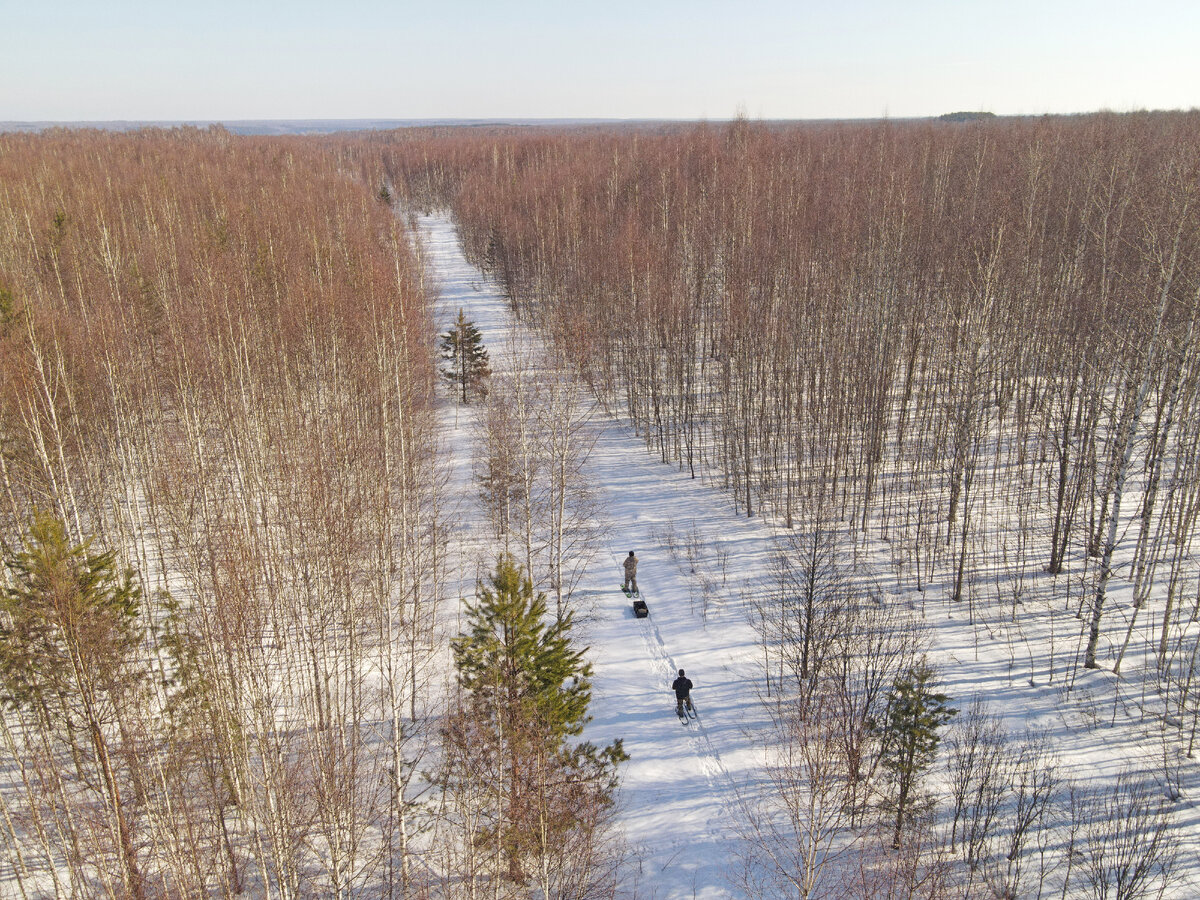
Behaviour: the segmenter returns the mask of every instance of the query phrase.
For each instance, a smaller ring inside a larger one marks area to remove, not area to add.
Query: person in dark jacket
[[[678,676],[672,684],[677,700],[677,714],[683,717],[685,705],[688,710],[694,713],[694,709],[690,696],[690,692],[693,686],[693,682],[685,676],[685,671],[681,668],[678,672]]]
[[[632,549],[623,563],[624,573],[624,579],[623,588],[627,593],[638,594],[638,588],[636,578],[637,565],[638,561]]]

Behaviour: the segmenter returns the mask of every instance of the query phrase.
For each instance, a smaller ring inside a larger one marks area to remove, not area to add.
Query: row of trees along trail
[[[433,329],[408,235],[371,188],[349,178],[337,156],[303,140],[239,139],[219,129],[115,134],[88,131],[0,136],[0,525],[6,565],[0,664],[4,769],[0,785],[0,894],[26,897],[401,896],[416,879],[414,782],[429,738],[428,685],[440,567],[432,433]]]
[[[1075,609],[1091,625],[1084,664],[1098,666],[1104,639],[1118,668],[1123,636],[1106,632],[1106,597],[1117,565],[1124,566],[1162,667],[1179,657],[1180,626],[1194,614],[1192,540],[1200,504],[1200,401],[1196,319],[1200,304],[1200,113],[1180,113],[979,122],[767,127],[744,122],[664,131],[459,135],[417,141],[403,133],[378,137],[358,149],[405,188],[413,205],[450,204],[469,255],[503,283],[519,315],[543,327],[607,404],[622,407],[651,450],[691,472],[714,471],[747,516],[768,511],[790,527],[811,508],[890,544],[899,578],[920,589],[936,578],[956,601],[974,598],[973,577],[988,569],[990,532],[1022,536],[1003,552],[1010,570],[1061,573],[1092,559],[1091,593]]]

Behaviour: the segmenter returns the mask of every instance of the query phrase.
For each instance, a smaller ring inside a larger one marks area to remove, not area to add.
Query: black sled
[[[636,618],[644,618],[648,617],[648,607],[645,601],[639,598],[633,601],[633,610]]]

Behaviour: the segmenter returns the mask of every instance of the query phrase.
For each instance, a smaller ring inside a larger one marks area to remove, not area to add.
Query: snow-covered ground
[[[664,898],[741,896],[735,877],[746,800],[760,787],[763,742],[769,739],[768,719],[758,700],[761,650],[750,617],[750,598],[767,590],[774,537],[768,523],[735,515],[730,497],[654,458],[628,426],[598,413],[593,422],[596,442],[584,474],[603,510],[601,550],[589,565],[575,594],[583,614],[577,633],[595,665],[593,717],[584,737],[602,744],[621,737],[631,758],[622,768],[621,824],[635,854],[638,896]],[[963,710],[979,695],[1018,740],[1028,728],[1048,734],[1065,776],[1089,788],[1109,782],[1126,768],[1161,782],[1166,759],[1157,718],[1142,715],[1142,684],[1078,666],[1080,623],[1060,601],[1030,599],[1014,618],[998,606],[972,611],[945,601],[946,585],[935,582],[923,594],[894,578],[889,547],[879,541],[864,544],[859,574],[929,627],[943,688]],[[464,258],[451,220],[437,216],[420,219],[428,275],[440,291],[439,326],[444,329],[461,307],[481,330],[495,371],[503,371],[510,357],[506,349],[533,339],[515,325],[501,292]],[[495,557],[472,472],[483,430],[470,411],[446,406],[446,446],[458,518],[454,534],[452,583],[466,597]],[[1167,896],[1199,897],[1200,779],[1195,761],[1174,760],[1182,797],[1174,806],[1183,852]],[[630,549],[639,556],[638,580],[652,614],[638,621],[620,588],[621,560]],[[699,720],[686,729],[674,715],[670,682],[679,667],[693,679]]]
[[[576,637],[589,647],[594,668],[592,720],[583,737],[601,744],[620,737],[631,759],[622,766],[622,823],[638,864],[639,895],[647,897],[728,897],[732,888],[726,877],[737,838],[741,792],[758,776],[760,758],[753,747],[766,724],[755,693],[758,647],[743,601],[764,570],[772,535],[762,522],[736,517],[727,497],[650,456],[630,428],[599,415],[594,420],[596,442],[584,474],[602,511],[602,546],[576,590],[576,602],[583,612]],[[440,325],[448,324],[462,307],[483,333],[494,373],[504,370],[514,323],[501,292],[463,257],[452,223],[440,217],[421,220],[429,272],[441,292]],[[462,513],[456,529],[460,590],[469,597],[477,578],[493,559],[486,526],[466,512],[482,515],[470,473],[481,428],[469,411],[445,416],[452,433],[448,446]],[[638,620],[621,589],[622,560],[630,549],[638,553],[638,586],[650,609],[650,617]],[[670,684],[681,667],[693,681],[698,720],[686,729],[677,717]],[[685,546],[691,544],[700,550],[693,575]],[[719,587],[704,610],[703,582]],[[721,551],[728,554],[722,583]]]

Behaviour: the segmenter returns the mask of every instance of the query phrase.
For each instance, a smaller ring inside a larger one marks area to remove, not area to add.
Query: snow
[[[583,611],[577,633],[595,666],[592,716],[584,737],[600,744],[621,737],[632,759],[623,765],[620,823],[634,856],[638,896],[662,898],[746,896],[736,881],[746,802],[762,785],[763,748],[769,741],[769,721],[759,701],[761,652],[750,616],[750,600],[767,586],[775,535],[767,521],[736,515],[731,497],[655,458],[628,425],[602,413],[591,422],[596,442],[584,475],[600,500],[602,549],[585,571],[574,600]],[[1110,783],[1127,767],[1161,779],[1164,751],[1156,719],[1142,714],[1146,697],[1141,683],[1080,667],[1080,625],[1062,599],[1068,579],[1044,595],[1033,592],[1014,617],[994,604],[973,609],[946,600],[950,585],[934,581],[923,593],[894,575],[892,550],[874,538],[863,545],[856,575],[882,591],[886,602],[902,606],[930,628],[931,658],[942,669],[942,688],[963,711],[975,696],[983,697],[1017,740],[1029,729],[1049,734],[1066,776],[1090,787]],[[440,291],[439,326],[444,329],[461,307],[480,329],[497,373],[537,341],[514,321],[502,293],[463,257],[452,221],[440,215],[419,219],[428,275]],[[496,556],[471,473],[483,430],[470,412],[448,403],[444,412],[451,490],[458,495],[453,589],[467,597]],[[1200,780],[1194,760],[1180,762],[1183,800],[1174,805],[1184,852],[1167,896],[1199,897]],[[698,721],[685,728],[675,715],[670,683],[679,667],[694,681]],[[630,549],[638,553],[638,581],[651,616],[639,621],[621,590],[621,561]],[[1114,591],[1109,616],[1129,608]],[[1109,622],[1110,638],[1124,637],[1124,624]],[[1076,604],[1083,581],[1070,588]],[[1125,671],[1136,671],[1140,663],[1130,658]]]
[[[622,823],[637,860],[644,896],[714,898],[731,896],[727,873],[740,819],[739,787],[755,780],[760,761],[752,738],[766,726],[754,689],[758,651],[755,632],[744,612],[744,601],[763,568],[772,535],[762,522],[737,517],[728,498],[651,457],[629,427],[600,416],[594,422],[596,440],[584,479],[594,487],[604,518],[601,529],[605,549],[590,564],[576,592],[576,602],[587,611],[577,629],[578,640],[588,646],[594,667],[592,717],[584,738],[602,745],[620,737],[631,759],[622,766]],[[440,328],[462,307],[483,333],[495,373],[504,370],[515,325],[501,292],[464,259],[451,221],[427,217],[420,222],[430,268],[441,293]],[[719,540],[730,553],[726,583],[702,622],[700,577],[681,570],[662,541],[671,531],[682,540],[693,527],[701,529],[700,545],[709,557],[696,563],[719,586],[722,577],[712,546]],[[460,588],[468,597],[480,570],[494,558],[481,524],[459,520]],[[472,491],[469,472],[480,427],[470,414],[448,417],[457,489]],[[686,729],[675,714],[671,683],[681,667],[693,681],[698,719]],[[638,586],[651,614],[639,620],[621,589],[622,561],[630,549],[638,553]],[[471,508],[471,497],[459,497],[460,509]]]

